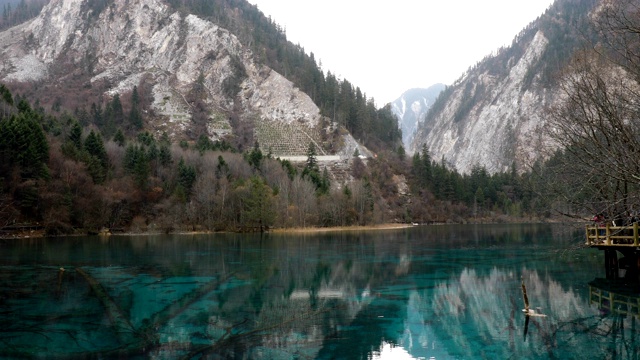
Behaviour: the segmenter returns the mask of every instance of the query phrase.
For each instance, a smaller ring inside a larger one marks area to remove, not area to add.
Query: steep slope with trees
[[[519,219],[546,216],[550,199],[538,197],[539,180],[510,166],[501,172],[475,165],[468,173],[458,173],[427,147],[422,147],[410,158],[406,157],[396,120],[389,105],[380,109],[356,86],[329,73],[325,75],[302,47],[288,43],[284,31],[243,0],[176,1],[53,0],[40,16],[0,34],[3,84],[0,119],[2,171],[0,202],[0,226],[37,222],[51,235],[108,228],[135,231],[229,230],[234,231],[258,231],[276,227],[340,226],[393,222],[457,222]],[[279,141],[298,138],[294,152],[307,157],[303,165],[273,158]],[[341,177],[316,160],[323,153],[341,153],[345,161],[339,162]],[[358,155],[371,154],[354,140],[351,134],[378,154],[364,160]]]
[[[573,52],[593,43],[595,34],[591,29],[590,13],[596,4],[597,0],[557,0],[545,13],[516,36],[511,46],[501,49],[472,67],[457,81],[442,92],[418,130],[410,151],[419,151],[425,143],[434,158],[441,159],[460,172],[469,173],[474,166],[483,166],[491,173],[508,171],[514,163],[519,171],[523,171],[536,160],[544,156],[540,149],[554,148],[554,144],[544,132],[547,122],[546,110],[560,98],[557,75],[567,63]]]
[[[267,17],[255,6],[243,0],[168,0],[173,6],[184,11],[193,13],[231,30],[246,47],[250,48],[258,63],[265,64],[291,81],[311,98],[320,109],[322,114],[344,127],[356,138],[364,142],[366,146],[378,151],[386,147],[397,146],[401,135],[395,124],[387,106],[377,109],[373,98],[368,98],[360,88],[345,79],[340,79],[330,72],[325,75],[317,63],[313,51],[307,54],[301,44],[293,44],[287,40],[285,31],[272,19]]]

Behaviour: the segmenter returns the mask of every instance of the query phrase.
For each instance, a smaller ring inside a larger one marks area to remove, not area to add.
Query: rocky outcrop
[[[544,13],[515,36],[510,46],[501,48],[473,66],[458,80],[446,88],[432,106],[419,128],[408,152],[416,152],[426,146],[432,158],[438,162],[442,160],[451,167],[463,173],[469,173],[476,166],[484,167],[491,173],[509,170],[513,164],[518,172],[529,171],[536,160],[545,159],[557,149],[557,145],[551,139],[548,123],[551,109],[561,100],[561,75],[575,53],[599,43],[602,35],[594,26],[594,12],[602,2],[598,0],[556,0]]]
[[[205,128],[208,136],[214,140],[231,134],[233,130],[229,120],[232,113],[255,128],[258,142],[265,151],[283,142],[282,137],[270,136],[270,129],[289,127],[302,136],[287,137],[285,141],[294,143],[282,151],[294,151],[293,155],[303,155],[311,141],[322,145],[322,132],[330,130],[335,125],[323,120],[318,108],[308,96],[294,87],[292,83],[276,72],[254,61],[252,53],[244,47],[232,33],[206,20],[176,11],[160,0],[143,0],[137,1],[115,0],[100,8],[86,0],[51,0],[38,17],[29,22],[0,33],[0,80],[8,82],[30,82],[37,81],[65,83],[65,75],[51,70],[70,63],[74,69],[84,69],[88,84],[109,84],[104,94],[108,96],[129,91],[144,80],[152,84],[152,108],[157,116],[147,126],[158,133],[164,131],[178,139],[193,130],[194,97],[205,106]]]
[[[420,121],[424,120],[425,115],[441,91],[445,88],[445,84],[435,84],[426,89],[420,88],[416,88],[405,91],[402,95],[391,104],[392,111],[398,119],[399,126],[402,131],[402,136],[403,144],[406,149],[410,148]]]
[[[452,86],[445,105],[419,128],[411,146],[411,152],[419,151],[425,143],[433,159],[443,159],[460,172],[469,174],[474,166],[483,166],[492,173],[508,170],[514,162],[520,166],[530,163],[541,154],[540,149],[551,145],[542,131],[545,122],[544,111],[554,98],[549,89],[539,86],[532,86],[527,81],[528,70],[539,61],[547,46],[548,42],[543,32],[538,31],[521,57],[511,59],[512,66],[504,76],[493,75],[488,71],[471,71],[461,80]]]

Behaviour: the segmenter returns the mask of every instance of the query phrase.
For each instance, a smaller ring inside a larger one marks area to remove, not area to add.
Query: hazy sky
[[[525,27],[543,13],[554,0],[528,0],[524,1],[506,0],[399,0],[392,1],[334,0],[311,1],[307,0],[248,0],[285,29],[289,40],[304,47],[307,53],[312,52],[325,72],[330,71],[341,79],[346,79],[366,93],[369,98],[374,97],[379,107],[394,100],[407,90],[416,87],[427,87],[436,83],[451,84],[473,65],[502,46],[511,44],[514,37]]]

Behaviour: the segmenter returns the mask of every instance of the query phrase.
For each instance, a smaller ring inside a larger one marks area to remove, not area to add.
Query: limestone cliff
[[[547,112],[558,98],[557,74],[567,62],[574,50],[584,46],[588,32],[589,13],[595,4],[596,0],[558,0],[550,9],[516,36],[511,46],[499,50],[472,67],[456,82],[444,90],[431,108],[424,121],[419,124],[416,134],[408,150],[411,153],[419,151],[426,145],[432,158],[437,161],[443,159],[451,167],[462,173],[470,173],[474,166],[482,166],[492,173],[509,170],[514,163],[520,171],[527,170],[534,161],[545,156],[545,150],[555,148],[545,132]]]
[[[214,140],[232,134],[231,114],[254,129],[254,134],[264,151],[270,150],[277,155],[303,155],[311,141],[323,149],[324,134],[333,131],[336,125],[321,116],[318,108],[308,96],[275,71],[254,61],[251,51],[243,46],[233,34],[211,22],[174,10],[161,0],[113,0],[104,2],[102,9],[89,0],[51,0],[38,17],[28,22],[0,33],[0,80],[7,82],[34,83],[38,82],[63,84],[83,78],[86,88],[101,88],[105,97],[130,91],[133,87],[145,82],[151,85],[153,115],[145,126],[158,133],[165,131],[175,139],[190,134],[193,139],[196,126],[201,126],[209,137]],[[203,124],[195,124],[194,115],[196,106],[205,119]],[[341,149],[334,148],[331,152],[339,154]],[[194,97],[200,102],[194,105]]]
[[[506,171],[514,161],[524,162],[537,157],[539,147],[546,144],[540,128],[544,122],[542,110],[548,105],[547,89],[541,88],[527,88],[523,86],[528,68],[539,59],[547,44],[547,40],[542,32],[538,32],[524,54],[514,65],[504,77],[494,76],[486,72],[473,72],[454,86],[443,109],[428,122],[431,128],[423,124],[418,130],[411,149],[419,152],[422,144],[426,144],[433,158],[439,161],[442,157],[460,172],[469,173],[475,165],[485,166],[489,172]],[[462,115],[464,107],[468,107],[467,114]]]

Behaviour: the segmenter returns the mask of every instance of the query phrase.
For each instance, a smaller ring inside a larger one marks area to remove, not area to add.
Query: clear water
[[[0,241],[0,359],[27,358],[250,359],[638,359],[640,341],[637,308],[625,312],[627,300],[638,301],[635,293],[616,303],[595,296],[609,285],[595,279],[604,277],[604,255],[595,250],[581,248],[583,232],[556,225],[473,225],[420,227],[391,231],[274,235],[241,235],[237,234],[91,237]],[[530,306],[545,316],[525,318],[521,279],[526,285]]]

